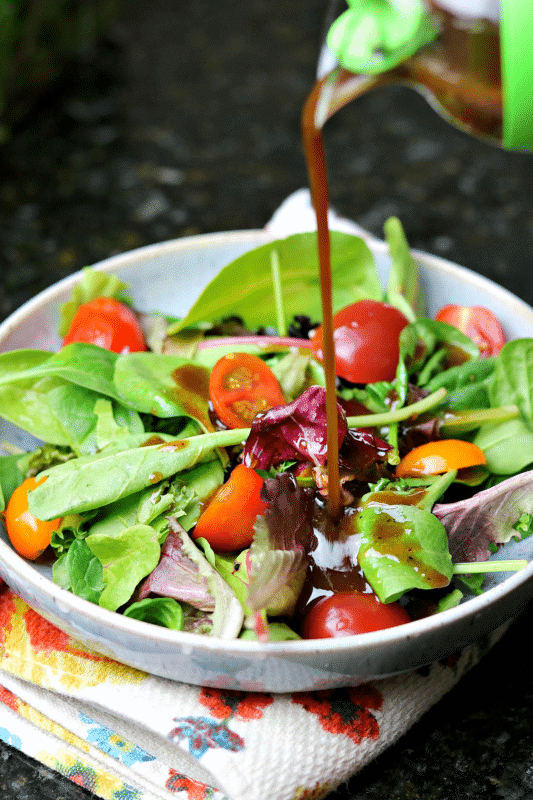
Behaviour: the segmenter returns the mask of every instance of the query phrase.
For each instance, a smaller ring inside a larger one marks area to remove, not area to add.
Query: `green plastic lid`
[[[529,0],[501,0],[501,11],[500,34],[503,107],[503,143],[505,148],[524,151],[533,151],[533,3]]]
[[[327,44],[341,66],[355,73],[374,75],[391,70],[437,36],[438,31],[426,6],[421,0],[348,0],[348,9],[332,24],[327,37]],[[503,146],[508,149],[533,152],[533,0],[501,0],[500,36],[503,110]]]
[[[425,6],[420,0],[348,0],[349,8],[337,18],[329,30],[327,37],[327,45],[341,65],[352,72],[373,75],[392,69],[436,37],[437,31]]]

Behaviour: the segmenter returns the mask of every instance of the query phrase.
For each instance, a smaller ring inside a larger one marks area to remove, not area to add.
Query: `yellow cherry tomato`
[[[451,439],[432,441],[415,448],[404,456],[396,468],[396,476],[401,478],[408,477],[418,477],[441,474],[452,470],[465,468],[486,463],[486,458],[482,450],[476,445],[467,441]]]
[[[5,511],[5,522],[7,533],[11,543],[19,555],[34,561],[49,546],[53,531],[57,529],[61,520],[57,519],[46,521],[39,520],[28,509],[28,494],[45,480],[45,476],[38,482],[32,477],[25,480],[12,494]]]

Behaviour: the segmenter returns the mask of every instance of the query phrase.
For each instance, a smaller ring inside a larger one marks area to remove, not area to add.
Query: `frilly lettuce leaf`
[[[247,566],[249,580],[247,604],[255,612],[267,611],[272,616],[292,613],[302,588],[308,564],[307,552],[313,535],[312,520],[313,493],[299,486],[290,473],[281,473],[276,478],[266,479],[261,494],[262,499],[270,504],[264,514],[256,519],[254,538],[249,551]]]
[[[128,286],[114,275],[102,272],[86,266],[82,271],[81,280],[77,282],[73,288],[71,298],[61,306],[60,313],[59,333],[62,338],[67,334],[75,314],[80,306],[92,300],[102,296],[114,298],[122,302],[131,303],[126,292]]]
[[[492,487],[476,493],[473,497],[453,503],[445,504],[436,504],[433,508],[433,514],[443,523],[448,535],[450,551],[454,562],[486,561],[491,553],[491,545],[499,546],[509,541],[512,537],[521,538],[521,532],[513,527],[523,514],[533,514],[533,471],[528,471],[509,478]]]
[[[226,639],[236,638],[240,632],[244,618],[242,606],[232,590],[192,541],[177,520],[169,518],[170,532],[162,548],[160,562],[142,585],[139,592],[139,599],[144,599],[152,594],[168,597],[172,597],[180,602],[184,602],[204,612],[209,612],[212,616],[212,624],[211,635]]]
[[[287,460],[310,461],[316,465],[324,466],[327,459],[327,445],[325,389],[320,386],[311,386],[298,398],[291,403],[271,409],[255,417],[244,448],[244,464],[259,469],[268,469],[274,464]],[[346,415],[337,402],[338,418],[338,442],[340,448],[347,431]]]

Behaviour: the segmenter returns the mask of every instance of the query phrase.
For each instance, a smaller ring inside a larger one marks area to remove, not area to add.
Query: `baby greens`
[[[47,443],[34,453],[0,457],[0,509],[28,474],[47,479],[29,494],[29,509],[39,520],[62,519],[52,539],[54,582],[91,602],[147,622],[224,637],[267,635],[269,617],[284,617],[271,625],[272,638],[296,638],[285,622],[295,612],[314,557],[314,536],[330,536],[327,520],[317,510],[327,492],[323,371],[308,347],[290,348],[284,340],[262,348],[260,336],[202,347],[203,329],[233,314],[243,318],[247,331],[277,325],[282,336],[296,314],[317,322],[321,317],[315,235],[310,232],[269,243],[234,260],[209,284],[183,320],[173,321],[164,333],[161,318],[145,320],[158,351],[116,354],[90,344],[72,343],[56,353],[29,349],[0,354],[0,416]],[[345,492],[357,492],[346,553],[382,602],[393,602],[413,590],[444,589],[460,569],[454,562],[487,559],[490,548],[527,533],[512,526],[533,512],[527,493],[531,487],[531,473],[519,474],[533,463],[533,339],[509,342],[497,357],[481,359],[478,347],[455,327],[425,318],[416,265],[398,220],[391,218],[384,226],[392,263],[384,291],[371,252],[363,239],[334,231],[331,235],[335,311],[360,299],[384,300],[398,307],[411,322],[401,331],[399,364],[394,381],[362,386],[339,386],[340,454]],[[223,483],[234,454],[264,471],[267,512],[257,519],[254,540],[249,550],[231,554],[214,553],[207,543],[190,539],[204,505]],[[237,351],[253,352],[269,364],[288,403],[254,419],[251,429],[218,430],[210,413],[208,385],[211,369],[221,356]],[[471,438],[486,454],[489,469],[469,481],[486,483],[457,503],[442,502],[451,486],[468,479],[457,474],[398,482],[393,474],[402,447],[428,432]],[[116,279],[88,269],[62,312],[62,334],[80,304],[104,294],[125,299],[126,287]],[[438,596],[435,608],[455,603],[459,595],[452,586],[448,601]],[[351,402],[363,403],[365,414],[351,413]],[[492,513],[477,531],[482,508]],[[175,337],[192,332],[185,345]]]

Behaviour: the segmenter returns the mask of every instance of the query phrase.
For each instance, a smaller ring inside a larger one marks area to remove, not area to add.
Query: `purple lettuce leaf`
[[[309,461],[318,466],[324,466],[327,460],[327,441],[325,388],[318,386],[312,386],[290,404],[274,408],[256,416],[244,448],[244,463],[256,469],[269,469],[272,465],[288,460]],[[346,415],[337,402],[339,429],[338,434],[339,448],[347,432]]]
[[[382,467],[387,465],[387,454],[392,449],[391,445],[368,430],[362,429],[350,429],[347,433],[339,453],[340,466],[351,472],[355,480],[366,482],[374,482],[384,476]]]
[[[159,564],[141,585],[138,597],[139,601],[151,595],[170,597],[185,603],[202,612],[212,614],[212,635],[228,639],[235,638],[239,635],[244,618],[242,606],[232,590],[192,541],[185,530],[174,517],[169,517],[170,532],[162,548]],[[199,615],[200,621],[204,615]]]
[[[446,504],[436,504],[431,511],[440,519],[448,533],[450,552],[454,562],[486,561],[490,555],[490,545],[502,545],[513,537],[520,538],[520,533],[512,527],[523,513],[533,514],[533,470],[509,478],[490,488],[479,492],[472,497],[458,502]]]

